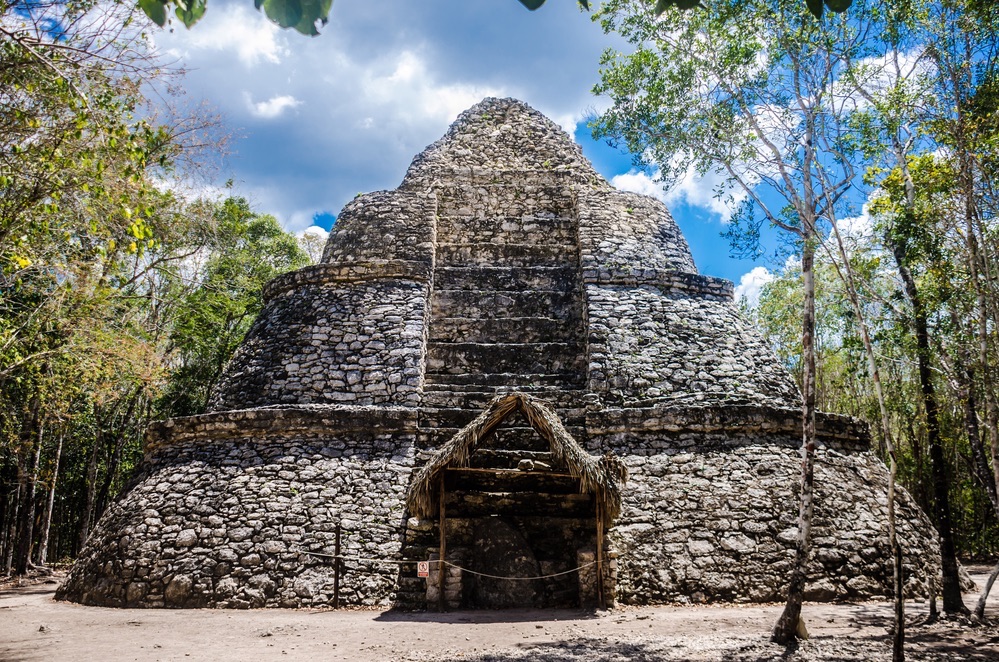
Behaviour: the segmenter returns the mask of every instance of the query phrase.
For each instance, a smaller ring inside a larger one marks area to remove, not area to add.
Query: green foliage
[[[325,26],[328,22],[333,0],[254,0],[255,8],[263,10],[268,18],[283,28],[293,28],[303,35],[314,36],[320,34],[316,25]],[[148,18],[161,27],[167,24],[170,7],[174,7],[174,15],[189,29],[205,14],[207,0],[138,0],[138,6]],[[817,18],[821,18],[825,7],[834,12],[844,12],[852,5],[852,0],[805,0],[807,8]],[[704,6],[697,0],[648,0],[654,3],[653,11],[657,16],[674,7],[684,11]],[[517,0],[532,12],[544,5],[546,0]],[[576,0],[583,10],[590,10],[589,0]]]
[[[162,74],[161,63],[141,49],[146,42],[127,28],[132,10],[120,5],[66,8],[58,6],[58,17],[78,29],[56,43],[27,26],[0,43],[0,222],[0,520],[32,523],[47,485],[57,485],[54,556],[75,555],[81,538],[123,486],[141,458],[141,437],[151,418],[201,411],[209,388],[261,305],[262,285],[276,274],[307,262],[294,237],[283,232],[273,217],[256,215],[242,199],[188,204],[163,188],[187,148],[177,137],[203,128],[199,118],[179,118],[185,131],[150,121],[141,86]],[[0,526],[0,561],[9,561],[19,539]],[[60,469],[53,463],[61,448]]]
[[[209,257],[200,271],[197,286],[179,297],[170,336],[170,356],[174,366],[166,389],[157,406],[162,416],[190,415],[203,412],[211,388],[217,381],[225,365],[261,309],[263,286],[279,273],[307,265],[310,260],[293,236],[283,231],[273,216],[254,214],[244,198],[228,198],[212,211],[214,232],[205,247]]]

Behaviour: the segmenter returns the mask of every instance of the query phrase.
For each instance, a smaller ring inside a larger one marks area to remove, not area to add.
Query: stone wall
[[[380,191],[360,195],[346,205],[338,216],[324,250],[323,263],[352,263],[370,260],[392,260],[432,262],[433,256],[434,226],[430,220],[434,217],[436,200],[426,191],[407,192],[397,191]]]
[[[631,473],[624,495],[624,511],[610,534],[618,555],[618,599],[624,603],[730,601],[740,602],[783,601],[795,550],[800,459],[790,442],[784,446],[739,443],[728,447],[722,438],[714,450],[624,456]],[[812,534],[813,555],[810,564],[806,600],[857,599],[891,595],[892,571],[887,541],[887,481],[884,466],[869,454],[845,455],[822,449],[816,458],[816,504]],[[908,595],[925,595],[927,574],[938,571],[937,540],[931,526],[907,493],[899,492],[899,536],[904,552]]]
[[[581,266],[585,271],[606,272],[616,275],[630,274],[637,269],[654,269],[693,273],[697,271],[685,239],[666,208],[661,202],[649,197],[615,190],[611,188],[581,187],[578,191]]]
[[[417,449],[418,413],[405,408],[310,406],[238,411],[176,420],[151,427],[147,439],[147,461],[133,488],[104,516],[58,597],[91,604],[150,607],[236,607],[329,605],[334,577],[328,556],[333,553],[333,530],[341,522],[345,556],[391,561],[424,558],[436,548],[436,526],[408,523],[403,500],[414,470],[428,453]],[[629,468],[622,515],[608,536],[617,558],[617,600],[638,604],[683,601],[767,601],[780,600],[794,548],[799,460],[791,413],[751,408],[727,412],[705,408],[698,413],[646,410],[647,427],[642,431],[626,410],[587,413],[587,448],[595,454],[613,451]],[[844,417],[830,417],[820,425],[823,444],[816,463],[817,490],[809,596],[815,599],[858,599],[888,595],[891,575],[886,530],[886,468],[867,452],[836,447],[836,439],[861,436]],[[427,586],[410,565],[350,561],[342,580],[342,604],[395,604],[424,609]],[[903,490],[898,518],[911,594],[925,594],[926,574],[937,570],[937,541],[927,520]],[[467,522],[449,523],[453,544],[473,549]],[[544,589],[570,591],[569,584]],[[537,517],[533,532],[545,529]],[[544,568],[563,568],[563,560]]]
[[[297,607],[332,603],[333,573],[329,559],[307,553],[333,555],[335,524],[342,523],[343,553],[354,558],[398,559],[403,524],[405,492],[414,463],[413,437],[403,430],[416,424],[412,411],[328,408],[243,411],[178,420],[174,425],[154,427],[149,433],[146,463],[134,487],[104,515],[57,597],[89,604],[137,607]],[[399,567],[389,564],[348,562],[340,584],[343,604],[389,605],[394,599]]]
[[[424,404],[464,389],[489,392],[501,386],[528,389],[543,385],[567,388],[581,388],[585,369],[585,332],[577,250],[578,241],[575,203],[572,190],[545,176],[534,181],[526,175],[495,180],[475,177],[458,185],[437,185],[438,206],[436,255],[427,358],[426,384],[430,393]]]
[[[503,178],[507,173],[530,172],[538,176],[560,175],[574,182],[594,187],[611,188],[597,173],[582,154],[581,148],[566,135],[564,131],[541,113],[522,104],[503,99],[486,99],[475,106],[461,113],[445,135],[414,158],[400,188],[413,191],[424,190],[431,182],[481,175]]]
[[[780,406],[794,403],[799,397],[796,386],[762,340],[738,314],[732,303],[718,297],[700,296],[650,286],[640,287],[587,285],[590,363],[589,387],[610,402],[624,403],[647,402],[731,403],[755,402]]]
[[[268,302],[228,366],[208,405],[211,411],[280,404],[341,403],[366,404],[418,404],[423,376],[425,319],[430,286],[426,282],[390,278],[373,280],[297,286],[279,293]]]

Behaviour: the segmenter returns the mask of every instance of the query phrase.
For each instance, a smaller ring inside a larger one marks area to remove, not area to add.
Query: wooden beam
[[[445,562],[446,546],[446,538],[445,531],[446,529],[445,504],[446,503],[444,481],[442,477],[440,487],[439,518],[439,553],[438,576],[439,602],[439,611],[443,613],[446,609],[445,584],[446,568]]]
[[[508,450],[484,448],[479,448],[469,457],[469,466],[480,468],[499,468],[516,469],[521,460],[528,459],[554,467],[555,463],[549,451]]]
[[[596,502],[596,558],[596,587],[598,603],[601,609],[606,609],[606,604],[604,594],[603,548],[604,542],[602,501],[598,499]]]
[[[556,494],[581,493],[580,479],[567,473],[540,471],[521,471],[514,469],[459,468],[446,470],[444,474],[445,487],[449,490],[463,490],[485,492],[532,492]]]
[[[493,515],[506,516],[533,516],[564,517],[591,520],[594,510],[594,494],[555,494],[524,492],[508,493],[477,492],[467,491],[460,492],[451,491],[447,496],[448,511],[451,517],[485,517]]]

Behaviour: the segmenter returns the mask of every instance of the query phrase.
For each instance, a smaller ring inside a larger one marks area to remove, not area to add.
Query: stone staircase
[[[437,446],[474,418],[497,393],[515,390],[531,393],[556,405],[566,424],[582,423],[583,405],[580,397],[586,384],[586,344],[575,219],[572,202],[557,190],[521,191],[498,183],[438,190],[438,220],[436,260],[424,384],[422,427],[430,433],[427,443]],[[537,436],[529,427],[518,432],[502,432],[513,443],[515,436]]]

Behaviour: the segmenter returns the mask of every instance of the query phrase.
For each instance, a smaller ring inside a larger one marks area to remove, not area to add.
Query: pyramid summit
[[[478,172],[557,172],[571,175],[575,180],[609,188],[583,155],[580,147],[555,123],[523,102],[515,99],[487,98],[461,113],[445,135],[415,158],[403,183],[403,187],[423,181],[435,171],[457,172],[462,169],[471,174]]]
[[[155,423],[147,432],[141,472],[96,528],[58,597],[92,604],[157,607],[390,604],[408,608],[558,606],[676,601],[770,601],[782,599],[796,534],[800,395],[790,377],[732,303],[732,283],[697,273],[686,242],[665,206],[652,198],[615,190],[596,173],[567,134],[541,114],[515,99],[487,99],[461,114],[445,135],[415,158],[399,188],[358,196],[338,216],[320,263],[276,278],[265,289],[265,306],[213,392],[207,414]],[[866,598],[891,593],[885,498],[888,471],[870,452],[867,429],[851,418],[821,413],[809,598]],[[903,491],[899,511],[909,593],[923,593],[939,565],[935,535],[927,519]],[[363,559],[339,574],[329,562],[339,539],[343,556]],[[430,577],[417,575],[419,561],[430,561]]]

